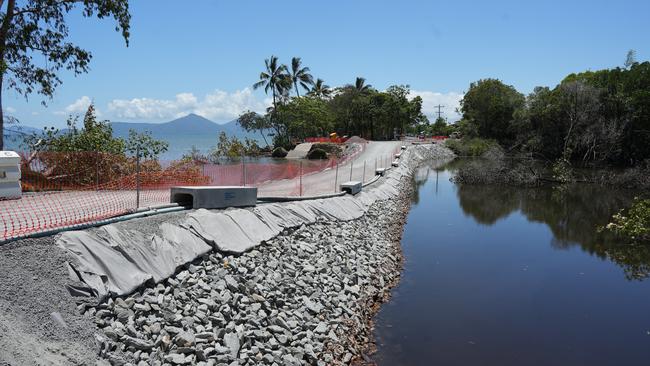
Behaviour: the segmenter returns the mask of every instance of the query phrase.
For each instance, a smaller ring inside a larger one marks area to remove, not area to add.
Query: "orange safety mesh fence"
[[[319,188],[315,185],[308,187],[300,183],[311,175],[345,164],[362,152],[365,146],[362,142],[360,149],[342,159],[312,161],[252,162],[243,161],[232,164],[206,164],[201,162],[183,161],[162,162],[154,160],[143,160],[138,164],[136,158],[95,152],[73,152],[59,153],[51,152],[21,153],[22,162],[21,166],[23,195],[21,199],[11,200],[0,200],[0,241],[32,233],[96,221],[133,212],[140,208],[170,203],[169,187],[182,185],[247,186],[259,187],[260,195],[290,196],[329,193],[335,190],[333,177],[331,182]],[[374,168],[367,167],[366,177],[361,177],[360,166],[354,166],[355,177],[365,179],[374,174]],[[344,178],[342,169],[339,184]]]

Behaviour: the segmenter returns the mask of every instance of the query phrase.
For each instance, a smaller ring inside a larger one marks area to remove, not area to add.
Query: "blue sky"
[[[132,34],[128,49],[112,22],[84,19],[77,15],[70,16],[71,40],[94,53],[90,73],[76,77],[62,72],[63,84],[44,108],[39,95],[31,95],[28,101],[9,90],[4,95],[5,110],[29,126],[63,125],[68,114],[82,112],[93,99],[102,118],[118,121],[164,122],[193,111],[217,122],[228,122],[245,109],[262,110],[268,101],[263,92],[250,89],[263,67],[263,60],[273,54],[288,64],[292,56],[300,56],[315,76],[334,86],[352,82],[356,76],[363,76],[376,88],[383,89],[393,84],[409,84],[414,92],[424,98],[426,114],[433,114],[433,105],[443,103],[448,118],[455,119],[454,108],[471,81],[489,77],[498,78],[526,93],[538,85],[555,86],[567,73],[621,66],[628,50],[635,49],[639,60],[650,60],[650,1],[581,1],[365,1],[207,1],[140,0],[132,2]]]

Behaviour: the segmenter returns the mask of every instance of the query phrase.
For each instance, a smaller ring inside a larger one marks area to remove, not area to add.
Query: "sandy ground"
[[[30,239],[8,244],[0,247],[0,365],[91,365],[95,363],[96,354],[94,337],[95,326],[92,320],[79,314],[74,299],[67,291],[65,285],[71,284],[65,263],[66,254],[54,245],[55,237],[38,238]]]

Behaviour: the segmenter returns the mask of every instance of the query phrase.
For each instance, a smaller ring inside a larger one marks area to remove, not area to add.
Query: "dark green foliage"
[[[328,155],[326,151],[320,148],[314,148],[316,149],[311,149],[308,153],[307,157],[312,160],[319,159],[327,159]]]
[[[428,126],[425,131],[428,135],[437,136],[449,136],[455,130],[454,126],[448,124],[444,118],[438,117],[434,123]]]
[[[473,126],[479,137],[497,140],[499,143],[508,144],[513,140],[514,136],[512,129],[510,127],[513,121],[515,112],[523,107],[525,103],[525,97],[512,86],[506,85],[499,80],[495,79],[486,79],[470,84],[470,87],[461,102],[461,110],[463,113],[463,119]]]
[[[498,148],[498,144],[493,140],[489,140],[478,138],[465,138],[461,139],[449,139],[445,141],[445,146],[452,150],[457,155],[463,157],[480,157],[492,148]]]
[[[169,146],[169,142],[158,140],[152,137],[151,132],[147,131],[140,133],[130,128],[129,133],[129,137],[126,142],[125,146],[127,152],[134,156],[139,156],[146,159],[155,158],[159,155],[167,151]]]
[[[326,100],[313,97],[296,97],[283,104],[279,105],[277,111],[282,123],[282,128],[279,132],[285,133],[293,139],[301,140],[307,137],[314,136],[326,136],[334,129],[334,116]]]
[[[493,79],[481,80],[471,85],[461,104],[463,119],[457,123],[458,130],[465,136],[476,136],[495,139],[510,152],[518,151],[549,161],[564,160],[578,166],[593,165],[611,165],[634,166],[650,158],[650,62],[638,63],[632,59],[626,67],[586,72],[568,75],[556,88],[538,87],[525,99],[513,88]]]
[[[209,158],[214,162],[218,162],[223,159],[228,160],[232,160],[239,159],[246,156],[258,156],[262,153],[262,149],[258,145],[256,141],[248,138],[245,138],[243,142],[236,137],[228,137],[225,132],[221,132],[218,137],[217,145],[211,152]]]
[[[622,235],[636,241],[645,242],[650,242],[650,199],[644,199],[636,198],[631,207],[626,210],[622,210],[612,217],[612,221],[604,228],[617,234]]]
[[[277,147],[272,150],[272,157],[277,158],[283,158],[287,156],[288,152],[282,147]]]
[[[266,116],[258,116],[252,112],[243,113],[238,120],[246,130],[261,130],[261,127],[274,129],[273,145],[288,148],[307,137],[325,137],[335,131],[341,136],[351,136],[356,135],[371,139],[391,139],[408,132],[418,132],[428,125],[428,121],[422,112],[422,99],[418,97],[411,98],[408,85],[391,86],[384,92],[377,91],[361,77],[357,77],[354,83],[333,90],[320,79],[314,82],[308,67],[303,67],[300,58],[293,57],[290,70],[286,65],[280,64],[276,56],[265,60],[265,70],[260,74],[258,82],[253,85],[255,89],[263,87],[266,93],[272,95],[273,106],[268,109]],[[306,97],[300,97],[300,87],[306,90],[311,87]],[[289,96],[293,87],[296,97]]]
[[[247,132],[255,131],[259,131],[267,147],[269,145],[265,135],[264,131],[271,128],[272,126],[268,117],[269,116],[262,116],[254,112],[250,111],[246,111],[240,115],[237,121],[243,129],[244,128]]]
[[[33,134],[25,139],[26,144],[33,150],[57,152],[100,152],[119,155],[124,154],[126,145],[124,140],[119,138],[114,138],[112,134],[112,127],[108,121],[97,121],[94,110],[94,106],[91,104],[84,116],[82,129],[77,127],[78,117],[69,117],[67,123],[67,130],[62,132],[54,128],[45,128],[41,134]]]

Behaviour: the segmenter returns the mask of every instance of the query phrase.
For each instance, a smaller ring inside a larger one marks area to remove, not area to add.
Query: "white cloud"
[[[123,99],[115,99],[108,103],[109,116],[114,120],[165,121],[184,116],[190,113],[194,113],[219,122],[235,119],[244,111],[251,110],[260,113],[264,113],[267,107],[271,105],[271,98],[258,99],[249,87],[230,93],[218,89],[200,98],[191,93],[180,93],[171,99],[135,98],[129,100]],[[429,91],[420,91],[412,90],[410,97],[420,96],[423,101],[423,112],[433,121],[437,115],[437,104],[443,105],[442,111],[444,116],[451,122],[459,120],[460,116],[456,111],[464,94],[453,92],[444,93]]]
[[[423,102],[423,106],[422,108],[425,115],[427,115],[432,122],[436,119],[438,110],[435,106],[442,105],[441,111],[443,112],[443,117],[447,118],[449,122],[454,122],[460,119],[461,115],[455,111],[460,105],[460,101],[463,97],[463,93],[452,92],[444,93],[428,91],[418,91],[412,90],[410,94],[411,97],[420,96]]]
[[[56,111],[55,110],[54,114],[59,115],[67,115],[74,114],[78,115],[85,114],[88,108],[93,102],[91,98],[87,96],[82,96],[71,104],[65,107],[64,110]],[[97,117],[101,116],[101,112],[95,107],[95,113]]]
[[[115,119],[138,120],[166,120],[180,117],[192,113],[217,121],[227,121],[237,118],[243,111],[250,110],[262,113],[271,102],[267,97],[262,102],[254,96],[250,87],[230,93],[218,90],[206,95],[201,100],[192,93],[181,93],[176,95],[174,99],[133,98],[129,100],[115,99],[108,104],[108,109]]]

